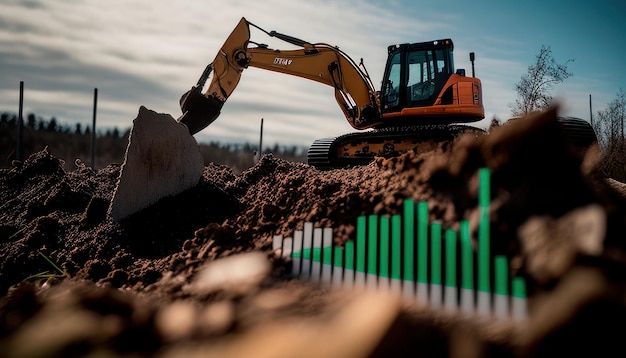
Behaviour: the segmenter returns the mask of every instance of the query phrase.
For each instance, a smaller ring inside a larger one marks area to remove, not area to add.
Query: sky
[[[380,88],[388,45],[448,38],[454,41],[455,68],[464,68],[471,74],[470,52],[475,52],[475,71],[482,84],[485,119],[472,124],[485,129],[494,117],[502,121],[511,117],[511,107],[517,97],[514,87],[534,62],[542,46],[549,47],[556,63],[567,63],[572,76],[549,92],[559,101],[561,114],[589,120],[616,98],[620,89],[626,89],[626,71],[622,68],[626,54],[626,2],[622,0],[489,1],[353,0],[332,1],[324,0],[291,1],[277,0],[178,0],[174,1],[132,0],[3,0],[0,4],[0,112],[18,113],[20,81],[24,83],[23,114],[33,113],[47,120],[54,116],[60,124],[92,126],[94,93],[97,87],[96,129],[101,131],[116,127],[122,131],[129,129],[141,106],[177,118],[182,114],[179,105],[180,96],[192,87],[242,17],[268,31],[275,30],[313,43],[320,42],[337,46],[358,62],[362,58],[376,88]],[[244,71],[238,86],[225,104],[217,120],[195,136],[197,142],[258,143],[263,118],[263,145],[308,146],[316,139],[354,132],[335,101],[332,88],[312,81],[250,67]],[[251,39],[277,49],[292,49],[290,45],[252,29]]]

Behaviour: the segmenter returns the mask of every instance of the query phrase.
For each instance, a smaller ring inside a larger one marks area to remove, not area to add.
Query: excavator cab
[[[454,71],[453,42],[449,39],[440,40],[408,44],[392,45],[388,47],[388,59],[381,91],[381,111],[383,118],[392,120],[393,125],[399,125],[407,123],[416,123],[425,124],[430,121],[435,124],[439,124],[443,122],[468,122],[477,121],[485,117],[481,98],[480,81],[476,78],[465,77],[464,70]]]

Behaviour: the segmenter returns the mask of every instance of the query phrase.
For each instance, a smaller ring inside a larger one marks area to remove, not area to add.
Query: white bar
[[[475,312],[475,302],[474,295],[475,291],[471,289],[467,289],[463,288],[461,290],[461,310],[463,313],[470,314],[474,314]]]
[[[437,309],[441,308],[442,306],[443,292],[443,286],[442,286],[438,284],[431,284],[430,287],[429,301],[432,308]]]
[[[390,291],[393,293],[400,295],[402,294],[402,280],[396,279],[390,279]]]
[[[354,285],[355,283],[355,287],[363,289],[366,288],[366,274],[363,272],[357,271],[356,273],[355,280]]]
[[[303,254],[302,250],[303,242],[302,238],[303,236],[303,232],[298,230],[299,231],[294,231],[293,246],[293,250],[292,254],[300,251],[300,258],[293,258],[292,272],[294,276],[299,276],[302,271],[302,258]]]
[[[510,315],[509,308],[509,298],[507,295],[495,294],[494,299],[494,313],[497,318],[510,318],[509,313]]]
[[[332,269],[333,269],[332,280],[332,286],[336,288],[340,288],[344,286],[343,267],[334,266]]]
[[[419,303],[423,304],[427,304],[429,301],[428,288],[428,284],[419,282],[417,284],[417,291],[416,298]]]
[[[314,260],[313,250],[317,248],[317,249],[322,250],[322,228],[313,228],[313,238],[311,254],[312,266],[312,271],[311,273],[313,282],[319,283],[321,280],[322,263]]]
[[[378,276],[373,274],[368,274],[370,273],[366,274],[366,288],[369,290],[377,290],[378,286]]]
[[[313,231],[313,247],[320,248],[322,247],[322,228],[314,228]]]
[[[331,277],[332,269],[332,265],[326,264],[321,264],[321,275],[319,280],[321,285],[328,286],[332,283],[332,275]]]
[[[483,315],[490,315],[491,313],[491,293],[489,292],[479,291],[477,292],[478,296],[477,313]]]
[[[402,293],[404,298],[408,301],[414,301],[416,296],[415,293],[415,282],[412,281],[408,281],[404,280],[403,283]]]
[[[272,249],[276,254],[277,250],[281,249],[283,241],[283,236],[281,235],[274,235],[273,240],[272,247]]]
[[[312,248],[313,240],[312,235],[313,223],[307,222],[304,223],[303,238],[303,246],[302,255],[304,258],[304,250],[308,248],[312,257]],[[302,263],[301,276],[305,278],[310,278],[312,274],[311,271],[311,260],[303,259]]]
[[[379,276],[378,279],[378,288],[379,290],[388,292],[392,292],[391,286],[392,282],[391,278]]]
[[[311,269],[312,261],[308,259],[303,259],[302,262],[302,267],[301,278],[307,279],[311,279]]]
[[[527,299],[523,298],[516,297],[512,297],[512,318],[515,320],[524,320],[526,319],[528,314],[527,309]]]
[[[354,270],[344,269],[342,284],[342,287],[347,288],[353,288],[355,284],[354,274]]]
[[[320,278],[322,268],[322,264],[318,261],[312,260],[311,263],[311,277],[310,277],[312,282],[317,284],[321,283],[321,276]]]
[[[305,222],[303,226],[304,226],[303,231],[305,243],[304,248],[311,248],[313,243],[312,241],[313,233],[313,223],[309,222]]]
[[[328,247],[333,245],[333,228],[324,228],[323,231],[323,245],[324,247]]]
[[[322,264],[322,270],[321,281],[325,284],[330,284],[332,279],[331,275],[333,267],[331,266],[335,263],[331,261],[332,257],[332,252],[334,251],[333,244],[333,228],[323,228],[322,248],[322,252],[326,254],[330,255],[330,257],[323,256],[322,259],[331,263],[329,264]],[[330,248],[327,253],[324,252],[324,248]]]
[[[453,286],[445,286],[444,295],[444,309],[451,312],[454,312],[458,310],[458,306],[457,302],[458,298],[458,288]]]
[[[290,238],[285,238],[284,240],[283,238],[283,243],[282,248],[283,246],[281,258],[282,257],[285,258],[290,258],[292,253],[292,248],[293,240]]]

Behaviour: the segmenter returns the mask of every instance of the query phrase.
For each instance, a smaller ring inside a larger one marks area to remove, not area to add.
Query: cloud
[[[386,40],[391,35],[363,29],[385,28],[390,32],[408,36],[409,32],[424,30],[429,27],[427,23],[420,23],[408,30],[397,22],[384,21],[394,14],[363,1],[342,2],[318,1],[297,4],[283,1],[234,1],[208,5],[202,1],[160,2],[147,1],[100,1],[88,0],[83,2],[63,1],[8,1],[0,6],[0,42],[2,46],[0,64],[9,74],[3,84],[2,92],[10,94],[0,99],[0,108],[15,108],[17,92],[13,92],[20,80],[26,82],[28,110],[42,115],[49,114],[70,122],[87,120],[80,110],[81,102],[85,113],[89,113],[93,88],[99,88],[99,126],[129,126],[140,104],[175,116],[179,115],[178,98],[195,82],[206,64],[212,60],[220,46],[243,15],[267,30],[276,30],[314,42],[327,42],[341,47],[358,58],[364,57],[376,50],[374,56],[368,57],[374,65],[372,76],[380,81],[385,60]],[[302,83],[276,75],[253,74],[252,69],[246,70],[242,83],[226,106],[223,115],[215,125],[215,133],[232,131],[231,138],[248,126],[247,117],[272,116],[284,128],[294,129],[286,123],[293,117],[310,133],[338,133],[332,127],[348,129],[330,89],[315,83]],[[253,28],[253,35],[261,35],[261,41],[283,49],[286,44],[268,37]],[[361,16],[336,16],[354,12],[355,7],[361,10]],[[301,138],[303,135],[283,135],[282,138]]]
[[[91,124],[93,89],[98,88],[98,127],[129,128],[141,105],[159,112],[179,116],[178,99],[195,83],[205,67],[212,59],[242,16],[268,31],[274,30],[312,42],[322,42],[338,46],[358,62],[362,57],[376,87],[380,86],[389,45],[450,37],[455,41],[456,64],[471,73],[467,53],[475,50],[477,75],[483,81],[483,94],[487,115],[482,124],[486,126],[493,116],[508,117],[508,106],[516,97],[512,86],[526,69],[529,56],[524,40],[508,38],[504,33],[489,31],[475,24],[465,8],[446,5],[448,9],[424,8],[410,2],[397,0],[383,3],[364,0],[331,1],[327,0],[311,0],[306,2],[234,0],[224,1],[185,0],[177,1],[119,0],[50,1],[38,0],[4,0],[0,8],[0,111],[17,111],[19,81],[25,81],[25,111],[46,117],[54,116],[61,122]],[[260,117],[265,119],[265,142],[307,145],[317,138],[353,132],[334,100],[332,89],[311,81],[251,68],[245,71],[238,87],[224,107],[221,116],[208,128],[198,134],[197,138],[218,141],[257,142]],[[291,46],[252,27],[252,39],[285,50]],[[566,92],[574,89],[577,98],[587,89],[582,82],[573,82]]]

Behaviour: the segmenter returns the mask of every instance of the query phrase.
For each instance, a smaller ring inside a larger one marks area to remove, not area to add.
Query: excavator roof
[[[451,39],[447,38],[448,39],[442,39],[423,42],[411,43],[397,44],[388,46],[388,53],[394,52],[401,48],[407,47],[413,49],[429,49],[448,48],[453,51],[453,43]]]

